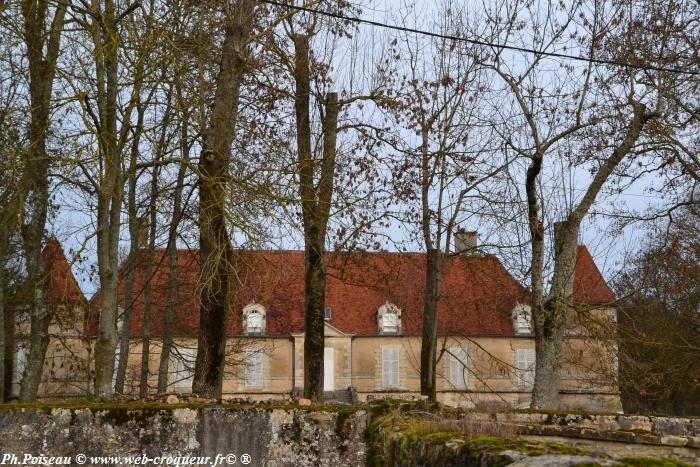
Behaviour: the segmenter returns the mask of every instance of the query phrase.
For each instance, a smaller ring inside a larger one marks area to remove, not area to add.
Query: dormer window
[[[326,321],[331,320],[332,316],[332,308],[330,307],[325,307],[324,312],[324,317]]]
[[[266,327],[266,308],[263,306],[254,302],[243,308],[243,321],[244,333],[248,335],[261,335],[265,333]]]
[[[514,330],[516,335],[531,335],[533,332],[533,326],[531,310],[530,306],[522,304],[518,304],[512,311],[512,317]]]
[[[388,302],[387,302],[378,309],[378,325],[380,334],[400,334],[401,330],[401,310],[396,306]]]

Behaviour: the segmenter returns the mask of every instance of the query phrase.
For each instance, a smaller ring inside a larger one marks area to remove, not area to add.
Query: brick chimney
[[[477,243],[478,231],[467,231],[462,229],[458,229],[454,234],[454,253],[459,254],[475,254],[477,247]]]

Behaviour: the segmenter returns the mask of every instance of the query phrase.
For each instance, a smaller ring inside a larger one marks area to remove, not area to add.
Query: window
[[[120,346],[119,344],[115,350],[114,363],[112,382],[112,386],[113,390],[116,390],[116,385],[119,366],[120,360]]]
[[[534,382],[535,370],[535,349],[516,349],[516,356],[517,380],[518,386],[532,386]]]
[[[401,309],[388,302],[378,309],[378,318],[379,332],[382,334],[400,334],[401,330]]]
[[[399,385],[399,348],[391,347],[382,347],[382,386],[386,387],[397,386]]]
[[[263,367],[263,353],[261,349],[250,349],[245,351],[245,383],[246,387],[262,387],[263,379],[262,369]]]
[[[265,333],[266,323],[266,308],[260,304],[253,302],[243,308],[243,319],[244,333],[250,335],[261,335]]]
[[[260,313],[254,311],[249,314],[247,318],[247,332],[251,334],[257,334],[261,333],[262,329],[262,317]]]
[[[469,356],[466,349],[459,347],[448,348],[450,356],[449,365],[449,380],[452,386],[459,388],[463,388],[468,385],[469,373]]]
[[[532,334],[533,330],[531,307],[527,305],[519,304],[513,309],[512,316],[515,334],[522,335],[527,335]]]
[[[24,343],[20,343],[18,346],[16,358],[16,368],[15,377],[17,382],[21,382],[23,379],[24,371],[26,366],[27,354],[27,349]]]
[[[383,331],[387,333],[393,333],[398,332],[398,316],[394,313],[388,313],[383,316]]]
[[[325,307],[324,312],[324,316],[325,320],[331,320],[332,316],[332,308],[330,307]]]
[[[173,381],[172,383],[175,388],[191,388],[194,374],[194,368],[196,353],[196,349],[192,348],[186,348],[182,347],[173,350],[172,356],[173,360]]]

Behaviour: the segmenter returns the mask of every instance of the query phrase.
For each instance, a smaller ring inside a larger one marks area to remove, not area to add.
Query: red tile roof
[[[377,334],[377,309],[388,301],[402,309],[402,334],[419,334],[421,329],[425,270],[425,255],[418,253],[356,253],[328,254],[326,304],[333,309],[332,325],[343,332],[354,334]],[[489,256],[464,256],[451,258],[444,265],[441,299],[439,305],[439,328],[441,332],[490,335],[513,334],[510,313],[516,302],[526,300],[525,291],[507,272],[496,258]],[[300,251],[244,251],[238,253],[234,267],[236,279],[232,291],[230,318],[227,330],[229,334],[241,334],[241,309],[254,300],[267,309],[267,335],[280,336],[304,331],[304,253]],[[196,335],[199,317],[199,301],[197,284],[199,271],[199,255],[197,251],[178,250],[178,285],[175,302],[176,318],[174,324],[174,335]],[[152,281],[153,297],[151,334],[155,336],[161,334],[167,305],[169,274],[168,260],[162,249],[153,253],[156,266]],[[141,334],[146,279],[144,266],[146,252],[142,250],[137,258],[134,285],[134,317],[131,327],[132,336]],[[99,292],[91,301],[91,315],[86,332],[95,333]],[[123,306],[124,272],[119,287],[120,305]]]
[[[46,274],[46,285],[47,301],[50,303],[85,303],[87,301],[74,276],[65,255],[59,242],[54,239],[49,239],[42,252]],[[29,289],[29,285],[26,281],[19,290],[15,298],[16,302],[28,302],[31,296],[31,292]]]
[[[388,301],[402,309],[402,334],[417,334],[421,333],[425,274],[425,255],[420,253],[354,252],[327,255],[327,272],[326,305],[332,308],[331,324],[341,331],[351,334],[378,334],[377,309]],[[516,303],[528,302],[528,294],[492,255],[450,257],[444,265],[438,315],[440,332],[476,335],[513,335],[511,312]],[[263,305],[267,311],[267,336],[282,336],[304,332],[304,253],[300,251],[239,251],[235,261],[230,312],[227,332],[231,335],[242,334],[241,312],[244,306],[254,301]],[[197,336],[200,303],[198,294],[199,256],[198,251],[178,250],[178,286],[175,299],[175,316],[173,332],[175,336]],[[153,297],[151,316],[151,336],[162,335],[167,305],[169,281],[169,261],[163,249],[154,251]],[[612,296],[584,246],[585,255],[577,264],[576,300],[591,296],[597,303],[608,302]],[[133,289],[134,307],[131,334],[138,337],[142,332],[145,289],[145,263],[147,251],[138,253]],[[92,334],[96,332],[99,293],[91,301],[91,316],[88,320],[86,333]],[[125,265],[118,290],[120,304],[123,308]]]
[[[613,303],[615,299],[614,295],[597,267],[587,247],[583,245],[579,245],[577,251],[577,257],[574,281],[574,300],[579,303],[596,304],[604,304]]]

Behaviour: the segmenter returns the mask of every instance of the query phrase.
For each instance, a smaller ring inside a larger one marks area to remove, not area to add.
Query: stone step
[[[337,390],[335,391],[325,391],[323,397],[324,401],[342,402],[347,403],[352,403],[352,397],[349,390]]]

